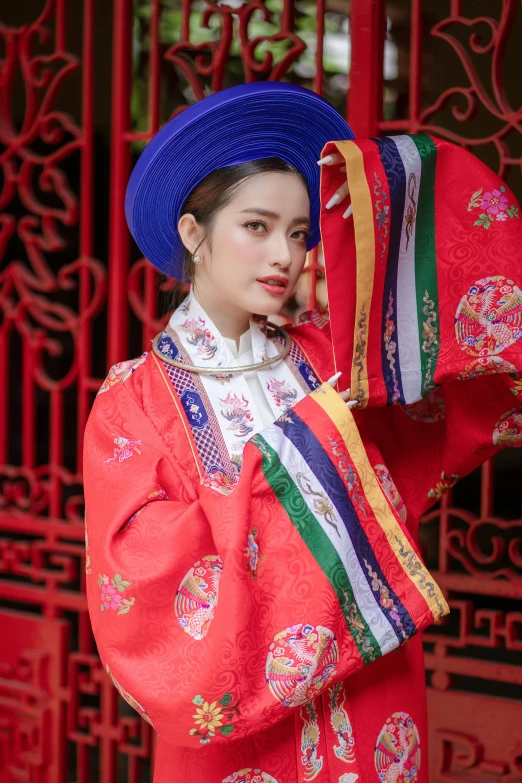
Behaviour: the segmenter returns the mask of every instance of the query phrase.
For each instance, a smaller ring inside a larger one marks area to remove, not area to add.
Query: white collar
[[[169,321],[169,327],[177,333],[182,341],[184,347],[195,365],[213,367],[225,367],[236,366],[238,357],[251,348],[253,355],[253,362],[259,362],[269,357],[267,351],[266,318],[250,318],[250,329],[241,336],[239,350],[234,346],[234,341],[223,337],[209,316],[197,300],[191,287],[187,297],[173,313]],[[269,355],[276,355],[279,349],[274,345]]]

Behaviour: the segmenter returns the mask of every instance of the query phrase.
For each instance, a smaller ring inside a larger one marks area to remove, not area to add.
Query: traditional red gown
[[[86,431],[84,460],[87,549],[87,592],[92,626],[102,661],[120,693],[159,733],[154,782],[185,780],[194,783],[351,783],[428,781],[424,673],[420,631],[448,611],[444,597],[420,560],[415,543],[418,517],[456,479],[478,466],[501,446],[522,442],[522,417],[514,405],[518,381],[507,375],[474,374],[470,380],[445,383],[419,402],[351,412],[324,381],[335,372],[328,319],[316,312],[289,330],[293,345],[280,376],[266,381],[281,412],[270,427],[261,428],[249,419],[248,397],[232,393],[236,381],[222,377],[212,387],[198,375],[167,363],[169,359],[187,364],[216,360],[213,331],[186,312],[185,332],[168,327],[159,343],[161,357],[152,352],[112,369],[94,405]],[[327,253],[340,240],[330,226],[324,245]],[[343,316],[343,303],[333,296],[336,324]],[[440,331],[440,352],[446,350],[450,338]],[[266,341],[276,353],[283,343],[275,337]],[[519,372],[522,364],[511,351],[510,360]],[[457,310],[461,292],[454,292]]]

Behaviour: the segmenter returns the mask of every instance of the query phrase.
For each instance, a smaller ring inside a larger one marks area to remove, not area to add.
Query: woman
[[[424,701],[422,652],[417,632],[448,612],[442,593],[420,561],[412,536],[427,487],[412,489],[413,516],[404,524],[409,497],[401,499],[380,452],[381,440],[402,477],[426,438],[412,430],[398,456],[390,444],[396,407],[350,412],[349,391],[339,396],[331,386],[337,379],[328,320],[324,313],[308,314],[300,325],[281,331],[266,319],[278,313],[296,286],[308,250],[319,241],[319,176],[316,161],[328,140],[353,138],[350,129],[329,105],[308,91],[281,83],[244,85],[207,98],[167,124],[148,145],[131,176],[126,203],[128,224],[143,253],[165,274],[192,281],[190,290],[146,355],[112,368],[93,407],[84,439],[89,612],[101,659],[119,692],[159,733],[154,783],[176,780],[271,783],[427,780]],[[350,158],[342,144],[324,161],[323,187],[334,212],[323,220],[328,275],[353,267],[339,243],[354,230],[344,203]],[[339,288],[331,291],[341,349],[350,340],[355,310],[342,297],[351,294],[338,276]],[[350,185],[356,225],[360,215],[356,175]],[[441,469],[436,454],[421,480],[429,482]],[[463,470],[471,470],[481,460],[468,455]],[[340,262],[327,262],[332,246]],[[437,449],[446,435],[437,428]],[[357,405],[373,404],[357,394]]]

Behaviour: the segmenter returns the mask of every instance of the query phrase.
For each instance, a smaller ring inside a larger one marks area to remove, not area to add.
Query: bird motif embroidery
[[[312,701],[305,705],[300,711],[300,716],[303,723],[301,734],[301,760],[305,769],[303,777],[305,781],[311,781],[315,779],[323,767],[323,756],[318,756],[318,749],[320,737],[320,733],[316,704]]]
[[[463,351],[475,356],[497,355],[522,337],[522,292],[512,281],[500,276],[493,276],[477,281],[462,298],[459,304],[455,318],[456,337]]]

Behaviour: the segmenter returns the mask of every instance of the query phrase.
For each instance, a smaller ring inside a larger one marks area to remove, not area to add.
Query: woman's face
[[[216,215],[211,231],[210,242],[203,242],[198,251],[204,259],[196,268],[194,287],[207,311],[216,307],[239,316],[243,313],[269,315],[278,313],[294,290],[304,265],[310,224],[309,216],[310,206],[307,190],[300,177],[292,173],[274,172],[252,176],[242,183],[227,206]]]

